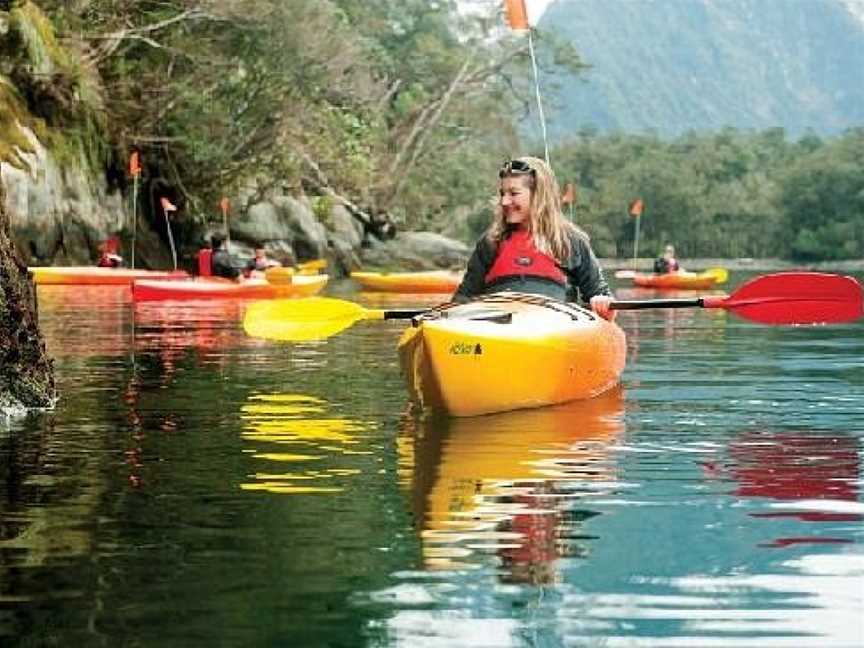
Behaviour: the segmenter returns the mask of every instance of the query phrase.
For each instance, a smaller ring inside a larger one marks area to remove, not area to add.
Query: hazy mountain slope
[[[540,22],[541,29],[554,29],[571,39],[584,59],[593,66],[583,80],[558,78],[563,105],[550,110],[550,132],[560,136],[590,125],[602,130],[653,131],[665,134],[730,126],[759,129],[782,126],[795,135],[811,129],[818,133],[832,133],[864,124],[864,23],[850,11],[862,6],[855,0],[555,0]]]

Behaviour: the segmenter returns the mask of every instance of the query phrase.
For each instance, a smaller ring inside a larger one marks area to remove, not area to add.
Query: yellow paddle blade
[[[310,297],[311,298],[269,300],[252,303],[245,313],[243,324],[245,332],[250,336],[285,341],[307,341],[324,339],[334,335],[349,327],[358,321],[366,319],[383,319],[384,311],[370,310],[352,302],[330,298]]]
[[[269,283],[283,285],[289,285],[293,283],[293,276],[295,272],[294,268],[277,266],[266,269],[264,273],[266,279]]]
[[[701,274],[714,277],[715,283],[720,284],[725,283],[728,278],[728,272],[725,268],[719,267],[714,267],[706,270]]]

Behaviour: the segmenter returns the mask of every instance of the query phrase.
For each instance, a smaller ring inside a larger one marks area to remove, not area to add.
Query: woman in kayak
[[[478,242],[470,259],[462,282],[453,297],[454,301],[465,302],[478,295],[507,290],[544,295],[561,300],[588,302],[594,312],[606,319],[614,319],[616,312],[609,307],[613,297],[585,232],[568,221],[562,213],[559,187],[552,171],[545,161],[532,157],[522,157],[506,162],[499,172],[499,190],[492,223],[483,237]]]

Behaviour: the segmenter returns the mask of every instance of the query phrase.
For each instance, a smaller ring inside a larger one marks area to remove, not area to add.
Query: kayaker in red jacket
[[[97,267],[117,268],[121,266],[123,262],[122,258],[118,253],[119,241],[115,238],[110,238],[100,243],[99,248],[100,256],[96,262]]]
[[[675,250],[673,245],[667,245],[662,256],[655,260],[654,265],[654,270],[655,274],[663,274],[681,271],[680,265],[675,255]]]
[[[466,301],[477,295],[507,290],[540,294],[562,300],[587,302],[599,316],[612,320],[617,313],[608,307],[613,297],[585,232],[567,220],[561,210],[560,191],[553,172],[543,159],[531,157],[522,157],[506,162],[499,172],[499,190],[492,224],[478,242],[470,259],[462,282],[453,297],[454,301]]]

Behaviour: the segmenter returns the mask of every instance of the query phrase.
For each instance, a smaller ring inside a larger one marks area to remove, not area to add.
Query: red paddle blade
[[[728,308],[745,319],[767,324],[818,324],[847,322],[859,319],[864,313],[864,300],[861,286],[854,277],[812,272],[783,272],[757,277],[745,283],[728,297],[704,297],[704,306],[708,308]]]

